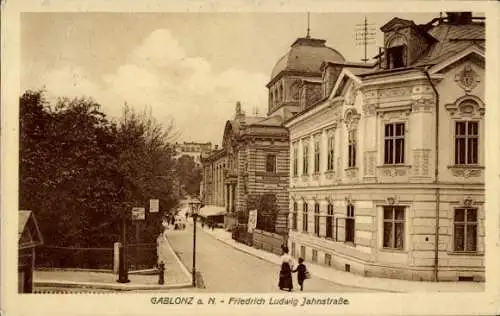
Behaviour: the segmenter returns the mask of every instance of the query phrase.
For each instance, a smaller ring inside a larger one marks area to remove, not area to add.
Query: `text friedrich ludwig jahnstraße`
[[[175,296],[169,297],[166,296],[162,297],[151,297],[151,304],[182,305],[220,305],[218,304],[227,305],[273,305],[282,306],[287,305],[295,307],[314,305],[349,305],[349,300],[342,297],[265,297],[240,297],[232,296],[228,298],[218,298],[214,297],[204,298],[198,298],[194,296]]]

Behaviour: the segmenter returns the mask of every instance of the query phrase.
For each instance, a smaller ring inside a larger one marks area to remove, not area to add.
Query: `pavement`
[[[480,292],[485,291],[485,286],[484,282],[436,282],[414,281],[366,277],[342,271],[337,270],[331,267],[323,266],[308,262],[308,269],[312,275],[312,279],[307,282],[319,278],[341,285],[363,289],[388,292],[396,292],[400,293],[415,292]],[[217,229],[213,230],[203,229],[203,231],[220,241],[240,251],[244,252],[262,260],[278,265],[281,263],[279,256],[269,252],[251,247],[233,240],[230,233],[222,229]]]
[[[197,231],[196,250],[196,270],[199,274],[197,279],[203,286],[196,289],[197,292],[208,293],[279,293],[278,280],[280,266],[274,263],[263,260],[251,254],[239,250],[219,240],[213,236],[210,230],[199,227]],[[184,231],[167,231],[167,237],[172,247],[186,266],[191,269],[193,261],[193,225],[189,224]],[[341,285],[318,277],[314,277],[306,281],[303,292],[312,293],[382,292],[357,287]],[[298,291],[297,277],[295,273],[293,277],[295,291]]]
[[[34,270],[34,284],[35,292],[40,293],[49,293],[61,291],[61,288],[70,289],[75,289],[71,291],[65,290],[67,292],[77,291],[83,293],[95,291],[120,291],[143,290],[159,290],[180,289],[192,286],[191,277],[189,272],[177,256],[166,238],[161,238],[160,243],[159,252],[161,261],[165,262],[165,275],[164,284],[158,284],[159,276],[157,272],[153,269],[144,273],[139,273],[129,272],[129,283],[117,283],[118,276],[115,273],[103,271],[87,271],[74,269]]]

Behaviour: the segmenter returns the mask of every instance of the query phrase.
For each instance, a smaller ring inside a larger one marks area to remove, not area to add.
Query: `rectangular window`
[[[478,153],[479,129],[479,125],[477,121],[462,121],[456,122],[455,129],[455,164],[463,165],[474,164],[472,165],[478,164]]]
[[[383,206],[383,247],[391,249],[404,250],[405,226],[405,207],[401,206]]]
[[[303,211],[302,218],[303,216],[302,227],[303,225],[302,230],[304,232],[308,232],[308,205],[309,204],[305,203],[303,205]]]
[[[454,251],[459,252],[477,252],[477,238],[478,232],[477,209],[467,208],[461,208],[459,209],[455,209],[454,218]]]
[[[314,171],[315,173],[319,173],[320,169],[320,141],[319,137],[317,137],[315,138],[314,147]]]
[[[387,49],[387,66],[389,69],[405,67],[405,62],[404,58],[405,50],[405,45],[402,45],[393,47]]]
[[[267,155],[266,158],[266,172],[273,173],[277,172],[276,171],[276,155]]]
[[[293,176],[298,176],[298,149],[295,144],[295,146],[293,148]]]
[[[314,214],[314,234],[317,236],[319,236],[319,230],[320,224],[319,226],[320,220],[320,206],[317,202],[315,205]]]
[[[354,243],[355,237],[355,220],[354,209],[354,205],[350,204],[348,204],[347,209],[346,225],[345,232],[345,242],[350,242]]]
[[[293,205],[292,220],[292,228],[293,230],[297,230],[297,220],[298,206],[296,202],[295,201]]]
[[[384,164],[403,164],[405,159],[405,123],[392,123],[385,125],[384,142]]]
[[[334,145],[335,147],[334,139],[334,135],[332,130],[331,134],[328,135],[328,141],[327,148],[328,152],[327,163],[327,170],[329,171],[334,170]]]
[[[301,254],[301,256],[304,260],[306,256],[306,250],[305,246],[301,246],[301,252],[300,250]]]
[[[315,263],[317,262],[317,254],[318,254],[317,250],[313,249],[312,252],[312,262]]]
[[[303,170],[302,174],[305,175],[309,174],[308,173],[309,153],[309,145],[306,143],[305,142],[303,149]]]
[[[329,203],[327,208],[326,225],[326,232],[325,237],[328,238],[333,238],[333,229],[334,219],[333,208],[333,204]]]
[[[292,242],[291,245],[291,256],[294,257],[296,256],[296,246],[295,242]]]
[[[355,130],[351,130],[348,134],[348,167],[356,167],[356,132]]]

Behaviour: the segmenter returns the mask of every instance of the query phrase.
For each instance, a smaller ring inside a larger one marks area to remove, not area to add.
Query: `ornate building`
[[[206,153],[212,150],[212,145],[210,142],[206,143],[190,142],[184,142],[182,143],[177,143],[174,145],[175,153],[175,158],[179,158],[184,155],[187,155],[193,157],[195,161],[198,165],[201,164],[201,155]]]
[[[288,158],[288,132],[282,125],[282,118],[276,114],[267,117],[247,116],[241,109],[241,104],[237,102],[234,118],[226,122],[221,149],[215,150],[202,158],[204,170],[203,180],[205,189],[204,204],[209,205],[224,206],[227,212],[225,223],[226,228],[231,228],[237,224],[237,214],[240,213],[240,225],[244,226],[248,211],[250,197],[271,194],[276,197],[277,211],[277,217],[272,230],[280,234],[285,234],[289,231],[287,227],[288,219]]]
[[[484,280],[485,195],[484,188],[485,87],[484,80],[484,22],[468,13],[447,13],[447,18],[437,18],[424,25],[417,25],[412,21],[395,18],[380,28],[384,35],[384,48],[371,66],[345,62],[338,53],[322,62],[322,75],[290,81],[271,80],[271,101],[294,90],[295,103],[282,102],[283,112],[293,114],[285,123],[290,135],[290,222],[289,245],[293,256],[300,256],[311,262],[322,264],[362,275],[417,280]]]

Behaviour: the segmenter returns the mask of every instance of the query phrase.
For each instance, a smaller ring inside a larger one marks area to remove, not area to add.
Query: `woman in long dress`
[[[287,247],[283,247],[283,254],[281,257],[281,266],[279,278],[279,286],[280,290],[285,290],[292,291],[293,287],[292,273],[293,267],[293,261],[290,255]]]

